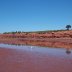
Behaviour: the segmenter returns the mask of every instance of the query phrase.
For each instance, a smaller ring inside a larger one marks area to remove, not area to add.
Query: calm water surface
[[[62,48],[50,48],[46,47],[32,46],[18,46],[14,45],[0,44],[0,72],[72,72],[72,49]]]

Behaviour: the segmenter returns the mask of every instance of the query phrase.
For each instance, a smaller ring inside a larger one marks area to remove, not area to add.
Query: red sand
[[[13,49],[15,50],[11,49],[0,48],[0,72],[72,72],[72,57],[71,59],[69,58],[61,58],[57,57],[44,54],[31,52],[17,50]]]
[[[19,33],[11,34],[13,33],[7,34],[0,34],[0,43],[13,44],[20,44],[24,45],[22,44],[30,45],[43,46],[49,47],[62,48],[72,48],[72,30],[68,30],[64,31],[50,32],[38,33],[32,32],[34,33]]]

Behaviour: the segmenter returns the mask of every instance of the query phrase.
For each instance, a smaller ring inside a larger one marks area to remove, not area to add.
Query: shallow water
[[[18,46],[14,45],[0,44],[0,72],[72,72],[72,49],[60,48],[50,48],[46,47],[32,46]],[[66,51],[68,50],[69,52]]]

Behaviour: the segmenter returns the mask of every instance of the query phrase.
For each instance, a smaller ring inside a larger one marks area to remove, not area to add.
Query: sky
[[[72,25],[72,0],[0,0],[0,33],[6,32],[17,31],[35,31],[50,30],[56,30],[65,29],[65,26],[68,24]]]

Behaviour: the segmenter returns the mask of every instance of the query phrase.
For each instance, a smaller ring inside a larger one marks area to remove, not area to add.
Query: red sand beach
[[[0,72],[72,72],[72,56],[71,58],[72,54],[71,55],[67,55],[64,57],[65,56],[60,57],[55,55],[45,54],[47,53],[43,54],[44,53],[30,51],[20,50],[15,49],[3,48],[0,47]]]

